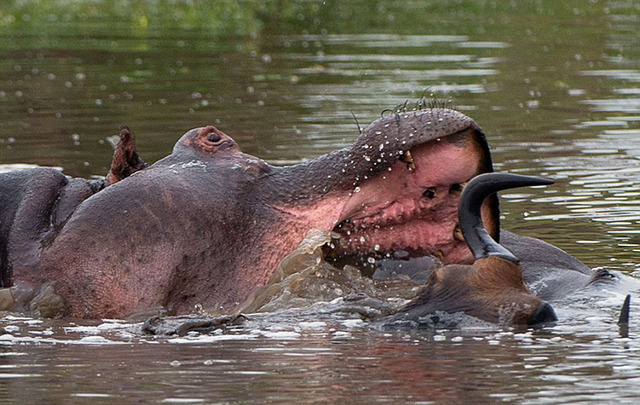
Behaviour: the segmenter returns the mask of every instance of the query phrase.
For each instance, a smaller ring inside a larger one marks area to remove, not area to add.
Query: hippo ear
[[[105,181],[105,186],[111,185],[129,176],[134,173],[147,167],[147,164],[139,157],[135,148],[134,139],[131,132],[127,126],[121,126],[120,131],[119,140],[114,149],[114,154],[109,173],[107,175]]]

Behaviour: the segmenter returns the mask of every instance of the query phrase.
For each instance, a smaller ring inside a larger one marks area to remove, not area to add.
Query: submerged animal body
[[[0,246],[3,286],[25,294],[18,301],[29,308],[46,291],[54,291],[63,304],[45,315],[88,318],[119,317],[161,309],[172,314],[192,312],[196,306],[232,309],[245,299],[255,287],[266,284],[278,262],[300,242],[310,228],[331,231],[337,236],[329,255],[336,257],[358,254],[381,254],[401,249],[413,255],[435,255],[445,263],[472,263],[473,257],[462,239],[454,235],[459,232],[456,213],[460,191],[468,180],[478,174],[493,170],[486,140],[478,125],[464,114],[448,109],[434,108],[397,114],[375,121],[365,129],[351,147],[324,155],[308,162],[284,168],[274,167],[255,157],[243,153],[229,136],[211,126],[189,130],[177,143],[171,155],[149,166],[139,160],[127,141],[116,150],[116,160],[106,180],[95,182],[67,178],[55,170],[43,168],[0,174]],[[497,200],[489,198],[483,207],[486,228],[495,235],[499,226]]]

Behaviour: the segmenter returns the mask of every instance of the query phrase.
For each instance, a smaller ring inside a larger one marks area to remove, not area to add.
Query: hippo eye
[[[424,197],[429,199],[433,199],[435,197],[436,191],[436,187],[429,187],[427,188],[426,188],[422,195]]]
[[[209,141],[214,143],[220,141],[221,139],[221,137],[216,133],[211,133],[208,137],[208,139]]]

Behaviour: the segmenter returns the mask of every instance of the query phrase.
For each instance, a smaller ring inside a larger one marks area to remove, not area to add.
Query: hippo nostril
[[[212,133],[208,136],[208,140],[211,142],[217,142],[221,140],[221,137],[216,133]]]
[[[429,199],[433,199],[435,197],[436,191],[436,187],[430,187],[426,188],[422,195],[424,195],[422,196]]]
[[[542,301],[536,310],[528,320],[526,325],[530,326],[539,324],[544,323],[557,321],[558,319],[554,309],[549,303]]]

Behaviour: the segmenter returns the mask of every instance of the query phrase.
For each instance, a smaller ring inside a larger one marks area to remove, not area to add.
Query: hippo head
[[[273,167],[254,157],[240,152],[233,140],[216,128],[209,126],[188,131],[177,143],[171,156],[155,165],[173,169],[201,161],[208,165],[206,176],[208,185],[202,188],[201,194],[213,196],[212,202],[218,210],[221,201],[226,200],[224,216],[212,223],[217,256],[209,259],[208,266],[215,270],[207,279],[211,294],[224,297],[220,302],[227,307],[229,301],[240,302],[255,287],[267,283],[279,261],[294,249],[311,228],[333,233],[333,239],[325,248],[326,258],[338,262],[371,262],[401,251],[413,257],[434,256],[442,263],[473,263],[474,257],[464,241],[458,224],[457,209],[461,191],[469,180],[480,173],[492,171],[491,157],[484,134],[474,121],[462,113],[447,108],[429,108],[400,112],[382,117],[364,129],[352,146],[289,167]],[[490,195],[481,208],[484,226],[492,237],[498,238],[499,222],[497,199]],[[217,264],[224,259],[224,266]]]

